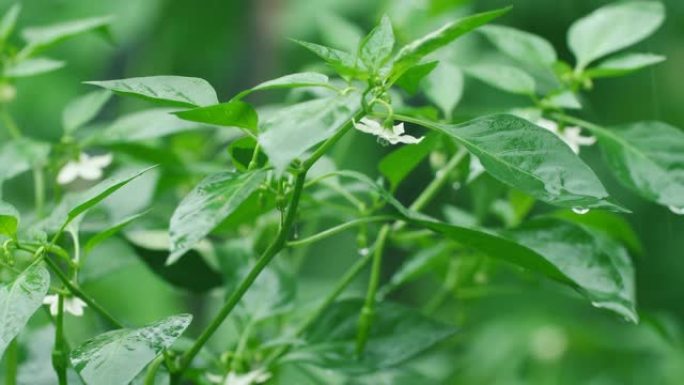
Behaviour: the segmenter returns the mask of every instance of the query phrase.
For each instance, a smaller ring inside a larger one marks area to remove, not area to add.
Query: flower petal
[[[112,163],[113,157],[111,153],[106,153],[106,154],[94,156],[90,157],[89,163],[94,166],[99,168],[102,169],[108,166]]]
[[[78,170],[79,175],[82,179],[89,180],[97,180],[101,178],[103,174],[102,169],[89,163],[87,164],[81,164]]]
[[[63,185],[68,184],[72,182],[78,177],[79,173],[79,166],[77,163],[70,161],[63,167],[61,169],[58,174],[57,179],[58,184]]]

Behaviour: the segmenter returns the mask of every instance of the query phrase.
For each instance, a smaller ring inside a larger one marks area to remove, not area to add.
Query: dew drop
[[[363,249],[359,249],[358,252],[361,256],[367,256],[369,253],[369,249],[367,248],[361,248]]]
[[[684,207],[668,206],[669,210],[673,213],[677,215],[684,215]]]
[[[452,184],[452,188],[455,190],[459,190],[462,186],[463,185],[459,182],[455,182]]]
[[[573,210],[572,211],[577,214],[582,215],[586,214],[591,210],[588,208],[579,207],[575,207],[571,209]]]

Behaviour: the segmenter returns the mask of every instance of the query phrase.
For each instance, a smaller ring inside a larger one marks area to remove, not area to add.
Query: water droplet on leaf
[[[586,214],[591,210],[588,208],[579,207],[575,207],[571,209],[573,210],[572,211],[577,214],[582,215]]]
[[[684,207],[668,206],[670,207],[668,207],[671,212],[677,215],[684,215]]]

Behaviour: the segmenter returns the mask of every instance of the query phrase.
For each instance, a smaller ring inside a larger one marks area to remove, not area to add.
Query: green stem
[[[7,110],[5,106],[0,108],[0,118],[10,134],[13,139],[18,139],[22,137],[22,134],[18,126],[12,117]]]
[[[67,372],[67,351],[65,350],[63,325],[64,317],[64,297],[62,294],[58,294],[58,312],[56,316],[55,323],[56,328],[55,331],[55,341],[52,356],[52,363],[58,378],[59,385],[68,385]]]
[[[15,337],[11,342],[8,347],[5,356],[5,385],[16,385],[17,383],[18,365],[19,345]]]
[[[391,228],[390,224],[386,224],[380,229],[373,254],[373,259],[370,278],[365,302],[360,315],[358,329],[356,348],[356,353],[360,356],[364,350],[370,333],[370,329],[374,318],[376,300],[376,296],[381,276],[382,258],[384,251],[384,247]]]
[[[368,217],[356,219],[322,231],[309,237],[298,240],[287,242],[287,247],[296,247],[301,246],[322,240],[331,236],[341,233],[348,229],[367,223],[388,221],[394,218],[390,216],[372,216]]]
[[[149,365],[144,379],[144,385],[155,385],[155,381],[157,373],[159,369],[165,360],[165,354],[161,354],[153,360]]]
[[[35,207],[36,215],[39,219],[43,217],[43,210],[45,202],[45,181],[42,166],[36,166],[33,170],[34,189]]]
[[[561,113],[551,113],[551,117],[563,122],[574,125],[583,127],[595,133],[604,134],[611,132],[602,127],[593,123],[577,118]]]
[[[250,171],[254,169],[258,166],[258,156],[260,152],[260,144],[257,142],[254,149],[251,160],[249,162],[247,170]]]
[[[98,313],[111,324],[117,328],[124,328],[124,325],[113,317],[108,311],[101,306],[74,284],[69,279],[59,267],[56,263],[46,256],[44,259],[47,265],[61,281],[69,291],[72,294],[80,298],[90,307]]]

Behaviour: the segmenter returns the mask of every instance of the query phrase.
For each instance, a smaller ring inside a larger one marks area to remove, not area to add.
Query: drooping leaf
[[[66,63],[64,61],[56,60],[44,57],[38,57],[32,59],[22,60],[17,63],[9,64],[4,71],[5,76],[9,78],[18,78],[34,76],[51,72],[64,67]]]
[[[34,313],[38,310],[42,303],[44,298],[48,291],[50,283],[50,277],[49,273],[42,264],[34,264],[28,268],[11,282],[0,287],[0,326],[0,358],[9,344],[21,331]]]
[[[70,358],[72,364],[81,377],[89,384],[108,385],[128,385],[144,367],[175,342],[190,324],[192,316],[187,314],[183,314],[170,317],[139,329],[123,329],[108,332],[95,337],[87,341],[72,352]]]
[[[439,138],[437,134],[431,134],[426,136],[420,143],[413,145],[400,147],[382,158],[378,165],[379,170],[382,174],[390,183],[390,190],[394,190],[424,159],[433,149]]]
[[[639,70],[659,63],[665,60],[664,56],[646,53],[628,53],[616,55],[600,62],[596,66],[589,69],[584,73],[591,78],[599,78],[623,76]]]
[[[359,57],[366,67],[374,71],[376,71],[385,64],[390,57],[394,46],[395,40],[391,22],[388,16],[384,15],[381,20],[379,25],[374,28],[361,42],[359,48]]]
[[[411,67],[402,74],[397,80],[395,84],[405,90],[410,94],[414,94],[418,91],[420,84],[426,76],[427,76],[440,64],[439,61],[431,61],[429,62],[417,64]]]
[[[187,131],[198,128],[198,124],[182,120],[172,114],[173,110],[166,108],[154,108],[156,109],[145,110],[123,115],[94,135],[91,140],[97,143],[107,144],[116,143],[129,143],[159,138],[180,132]]]
[[[200,107],[218,104],[218,100],[216,92],[206,80],[198,78],[177,76],[152,76],[148,77],[140,77],[124,79],[103,81],[90,81],[85,83],[101,87],[124,95],[128,95],[163,104],[178,107]]]
[[[462,71],[456,66],[445,61],[441,61],[434,70],[427,75],[424,84],[425,95],[437,106],[438,106],[447,120],[451,118],[453,110],[460,101],[463,93],[464,80]]]
[[[621,210],[618,206],[607,201],[608,193],[594,172],[561,141],[556,135],[521,118],[511,115],[500,114],[483,117],[459,124],[443,124],[417,119],[410,121],[446,134],[462,144],[473,154],[478,157],[487,172],[502,182],[545,202],[562,207],[576,208],[607,208]]]
[[[367,72],[361,61],[357,60],[355,56],[347,52],[317,44],[298,40],[292,40],[296,43],[302,46],[315,54],[321,58],[337,72],[342,76],[352,76],[363,77],[361,76]]]
[[[582,225],[593,230],[604,233],[616,241],[624,245],[632,252],[641,255],[645,252],[638,236],[629,223],[624,217],[615,213],[599,210],[594,210],[580,215],[570,210],[563,210],[553,214],[553,216],[565,220]]]
[[[552,219],[543,219],[529,222],[521,228],[508,232],[508,236],[541,255],[552,263],[578,286],[579,290],[592,301],[593,306],[609,309],[636,323],[638,319],[635,307],[635,284],[634,269],[630,258],[626,250],[616,242],[598,232],[564,221]]]
[[[382,302],[377,304],[376,313],[370,332],[368,343],[362,356],[357,358],[355,351],[356,336],[358,324],[358,315],[363,305],[363,300],[351,299],[336,302],[322,315],[305,336],[307,344],[291,353],[291,359],[310,361],[316,365],[331,369],[358,372],[375,371],[396,366],[418,356],[436,344],[449,338],[457,332],[456,328],[430,319],[411,309],[394,303]]]
[[[507,92],[518,94],[530,95],[535,93],[535,80],[524,71],[512,66],[498,64],[482,63],[463,69],[467,74],[476,78],[487,84]]]
[[[286,88],[313,87],[330,87],[329,83],[329,78],[325,75],[313,72],[302,72],[287,75],[261,83],[236,95],[232,100],[233,101],[239,100],[251,93],[257,91]]]
[[[650,201],[673,208],[675,212],[684,206],[684,133],[679,129],[662,122],[652,121],[643,121],[609,129],[594,128],[593,132],[596,136],[605,159],[609,165],[609,169],[623,185]]]
[[[568,43],[577,60],[577,68],[583,69],[594,60],[637,43],[652,34],[663,23],[665,12],[663,4],[657,1],[621,1],[609,4],[576,21],[570,28],[568,32]]]
[[[47,26],[26,28],[22,32],[22,36],[28,45],[20,52],[20,56],[24,57],[28,57],[74,36],[91,31],[99,31],[108,35],[108,27],[114,18],[108,16],[102,17],[95,17],[64,22]]]
[[[394,59],[394,64],[392,72],[394,80],[402,75],[406,70],[422,60],[425,56],[450,43],[459,37],[501,16],[510,11],[511,7],[507,7],[496,10],[473,15],[463,18],[447,24],[435,31],[403,47],[397,54]]]
[[[479,30],[497,49],[520,62],[540,66],[551,66],[557,59],[556,51],[550,43],[542,37],[520,30],[510,27],[499,25],[486,25],[479,29]]]
[[[352,119],[361,106],[359,92],[350,92],[343,95],[317,99],[282,108],[260,124],[259,143],[278,173],[282,173],[292,160],[300,156],[312,146],[330,137],[346,123]]]
[[[73,100],[66,106],[62,116],[62,122],[65,133],[71,134],[76,130],[91,121],[100,112],[111,96],[111,92],[107,90],[99,90],[84,95]]]
[[[68,207],[67,222],[69,222],[94,206],[139,176],[155,167],[149,167],[141,170],[136,170],[117,177],[108,178],[100,182],[94,186],[70,199],[70,206]]]
[[[248,104],[238,100],[225,103],[210,106],[175,112],[174,113],[178,118],[189,121],[215,125],[242,128],[252,132],[257,132],[258,117],[256,111]]]
[[[0,200],[0,235],[4,235],[12,238],[15,237],[18,228],[20,216],[18,211],[11,205],[7,203]]]
[[[48,144],[35,141],[25,138],[4,142],[0,147],[0,175],[0,184],[4,181],[12,178],[31,169],[33,165],[41,164],[45,163],[51,147]]]
[[[21,3],[15,3],[7,10],[0,20],[0,41],[6,41],[9,36],[11,35],[14,30],[19,15],[21,11]]]
[[[170,248],[170,254],[166,264],[173,264],[186,252],[206,236],[216,227],[233,213],[243,203],[253,194],[264,180],[266,176],[266,170],[257,170],[240,174],[235,172],[223,172],[211,175],[206,178],[187,196],[183,200],[176,209],[171,219],[169,230],[171,243]]]

